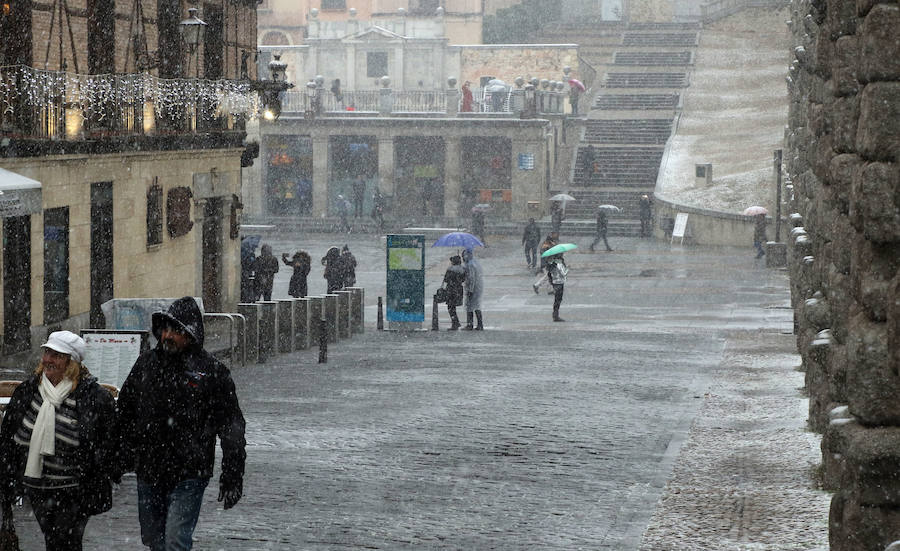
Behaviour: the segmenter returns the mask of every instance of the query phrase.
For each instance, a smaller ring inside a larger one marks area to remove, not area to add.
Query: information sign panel
[[[127,331],[86,329],[81,331],[81,335],[86,344],[86,351],[84,363],[100,383],[112,384],[120,389],[141,352],[148,349],[148,331]]]
[[[424,260],[425,240],[424,235],[410,235],[392,234],[386,236],[386,319],[390,322],[423,322],[425,318],[424,306],[425,258]]]

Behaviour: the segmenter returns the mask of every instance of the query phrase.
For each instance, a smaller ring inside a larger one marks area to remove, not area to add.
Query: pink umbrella
[[[743,212],[744,215],[748,215],[753,216],[761,214],[768,214],[767,209],[761,206],[753,206],[746,208]]]
[[[569,78],[568,82],[571,86],[577,88],[581,91],[583,92],[587,89],[586,88],[582,82],[577,79],[573,78]]]

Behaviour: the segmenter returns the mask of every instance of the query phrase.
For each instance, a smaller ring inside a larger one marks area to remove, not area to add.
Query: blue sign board
[[[386,319],[390,322],[423,322],[425,318],[424,306],[425,276],[425,235],[405,235],[395,234],[386,236]]]

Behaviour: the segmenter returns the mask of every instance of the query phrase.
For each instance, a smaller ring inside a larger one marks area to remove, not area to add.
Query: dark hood
[[[202,312],[193,297],[186,296],[176,300],[165,312],[156,312],[152,314],[152,333],[159,341],[162,328],[171,321],[192,337],[197,345],[202,348],[204,341],[204,328],[202,316]]]

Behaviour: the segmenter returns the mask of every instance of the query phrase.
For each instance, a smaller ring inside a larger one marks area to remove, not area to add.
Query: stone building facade
[[[793,0],[790,24],[794,39],[794,58],[787,77],[791,100],[786,138],[787,196],[793,224],[789,241],[792,294],[796,314],[798,346],[803,362],[810,399],[809,421],[811,428],[824,433],[822,448],[825,484],[834,492],[830,517],[831,551],[881,551],[900,538],[900,287],[900,42],[900,6],[896,2],[872,0]]]
[[[0,320],[3,335],[0,357],[27,353],[39,346],[51,330],[104,327],[105,322],[100,305],[112,298],[202,296],[207,311],[234,311],[239,298],[239,235],[241,168],[252,157],[245,146],[245,125],[258,105],[250,80],[255,78],[256,2],[244,0],[199,4],[198,18],[206,23],[206,32],[193,49],[181,38],[181,22],[189,18],[188,5],[179,0],[70,2],[5,2],[0,20],[0,142],[0,233],[3,239]]]

